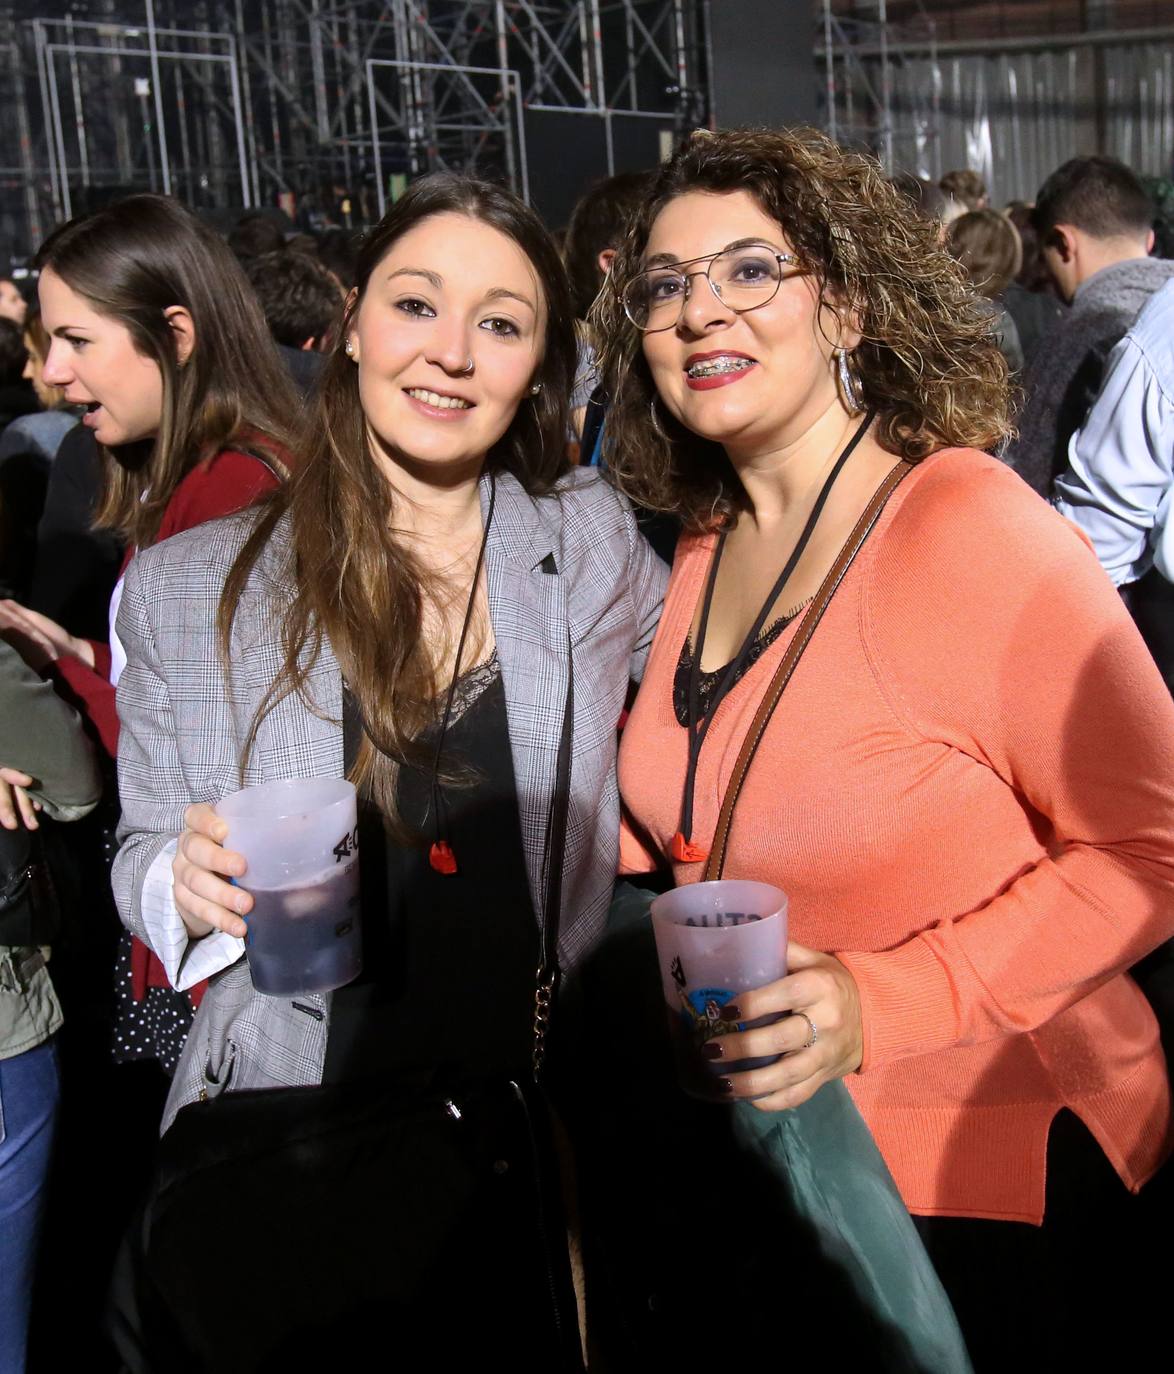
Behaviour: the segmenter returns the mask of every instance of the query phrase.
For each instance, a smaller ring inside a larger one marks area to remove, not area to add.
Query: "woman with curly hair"
[[[1132,1322],[1148,1301],[1144,1276],[1119,1261],[1140,1246],[1137,1192],[1155,1175],[1171,1148],[1170,1093],[1154,1014],[1126,970],[1174,930],[1174,706],[1120,602],[1079,536],[987,451],[1007,432],[1007,371],[977,300],[925,221],[911,214],[872,161],[805,130],[697,135],[666,165],[613,265],[614,292],[599,306],[613,473],[637,503],[680,516],[685,525],[649,667],[623,737],[620,767],[631,868],[669,867],[676,885],[702,880],[735,763],[779,665],[797,639],[805,645],[745,772],[724,850],[724,876],[773,882],[790,894],[790,974],[723,1009],[740,1028],[707,1044],[713,1067],[777,1055],[768,1066],[723,1077],[724,1092],[769,1113],[802,1105],[829,1082],[844,1078],[940,1268],[979,1367],[1047,1367],[1063,1351],[1087,1359],[1101,1313]],[[852,540],[860,545],[816,626],[804,613]],[[890,492],[869,532],[865,515],[882,484]]]

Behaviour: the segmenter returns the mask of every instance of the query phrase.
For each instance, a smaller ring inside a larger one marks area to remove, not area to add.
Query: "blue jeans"
[[[59,1098],[59,1083],[55,1048],[52,1041],[0,1062],[0,1374],[23,1374],[28,1322],[39,1232]]]

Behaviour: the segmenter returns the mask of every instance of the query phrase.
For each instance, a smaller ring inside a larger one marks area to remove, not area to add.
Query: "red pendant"
[[[430,848],[429,855],[429,862],[432,869],[441,874],[450,875],[457,872],[457,863],[452,849],[447,841],[441,840],[433,843]]]
[[[708,857],[708,851],[689,842],[679,830],[673,837],[671,848],[672,857],[679,862],[692,863],[704,862]]]

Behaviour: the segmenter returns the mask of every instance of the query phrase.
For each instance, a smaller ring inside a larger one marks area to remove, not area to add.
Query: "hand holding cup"
[[[734,1006],[723,1009],[725,1019],[744,1025],[772,1017],[772,1023],[712,1038],[703,1049],[713,1068],[720,1073],[724,1064],[781,1055],[773,1064],[745,1072],[733,1072],[724,1078],[730,1099],[749,1098],[758,1110],[773,1111],[796,1107],[811,1098],[821,1085],[856,1071],[863,1057],[863,1034],[859,992],[852,976],[844,964],[834,956],[790,942],[787,949],[788,976],[762,987],[738,994]]]
[[[254,904],[251,895],[228,880],[245,875],[247,865],[243,855],[222,847],[228,832],[228,824],[206,803],[196,803],[185,811],[185,829],[180,836],[173,864],[174,886],[173,893],[176,907],[191,937],[196,940],[216,929],[240,939],[247,935],[247,926],[243,918]]]

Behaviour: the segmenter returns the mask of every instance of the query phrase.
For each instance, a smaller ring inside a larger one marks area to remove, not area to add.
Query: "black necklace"
[[[439,780],[440,767],[445,737],[448,729],[465,646],[471,623],[495,506],[496,490],[495,478],[490,474],[490,498],[484,529],[456,653],[456,658],[434,750],[430,780],[434,839],[429,851],[429,864],[439,874],[454,874],[458,867],[455,854],[450,844],[443,836],[443,796]]]
[[[796,567],[811,538],[836,479],[871,424],[875,412],[869,411],[858,429],[843,449],[820,490],[801,534],[780,575],[767,595],[734,660],[729,664],[715,690],[703,716],[700,709],[700,667],[715,586],[728,531],[720,535],[708,575],[695,649],[689,671],[688,709],[688,756],[679,827],[671,843],[672,857],[679,862],[705,862],[709,851],[692,843],[694,799],[697,770],[702,746],[710,725],[723,701],[735,684],[771,611]]]

